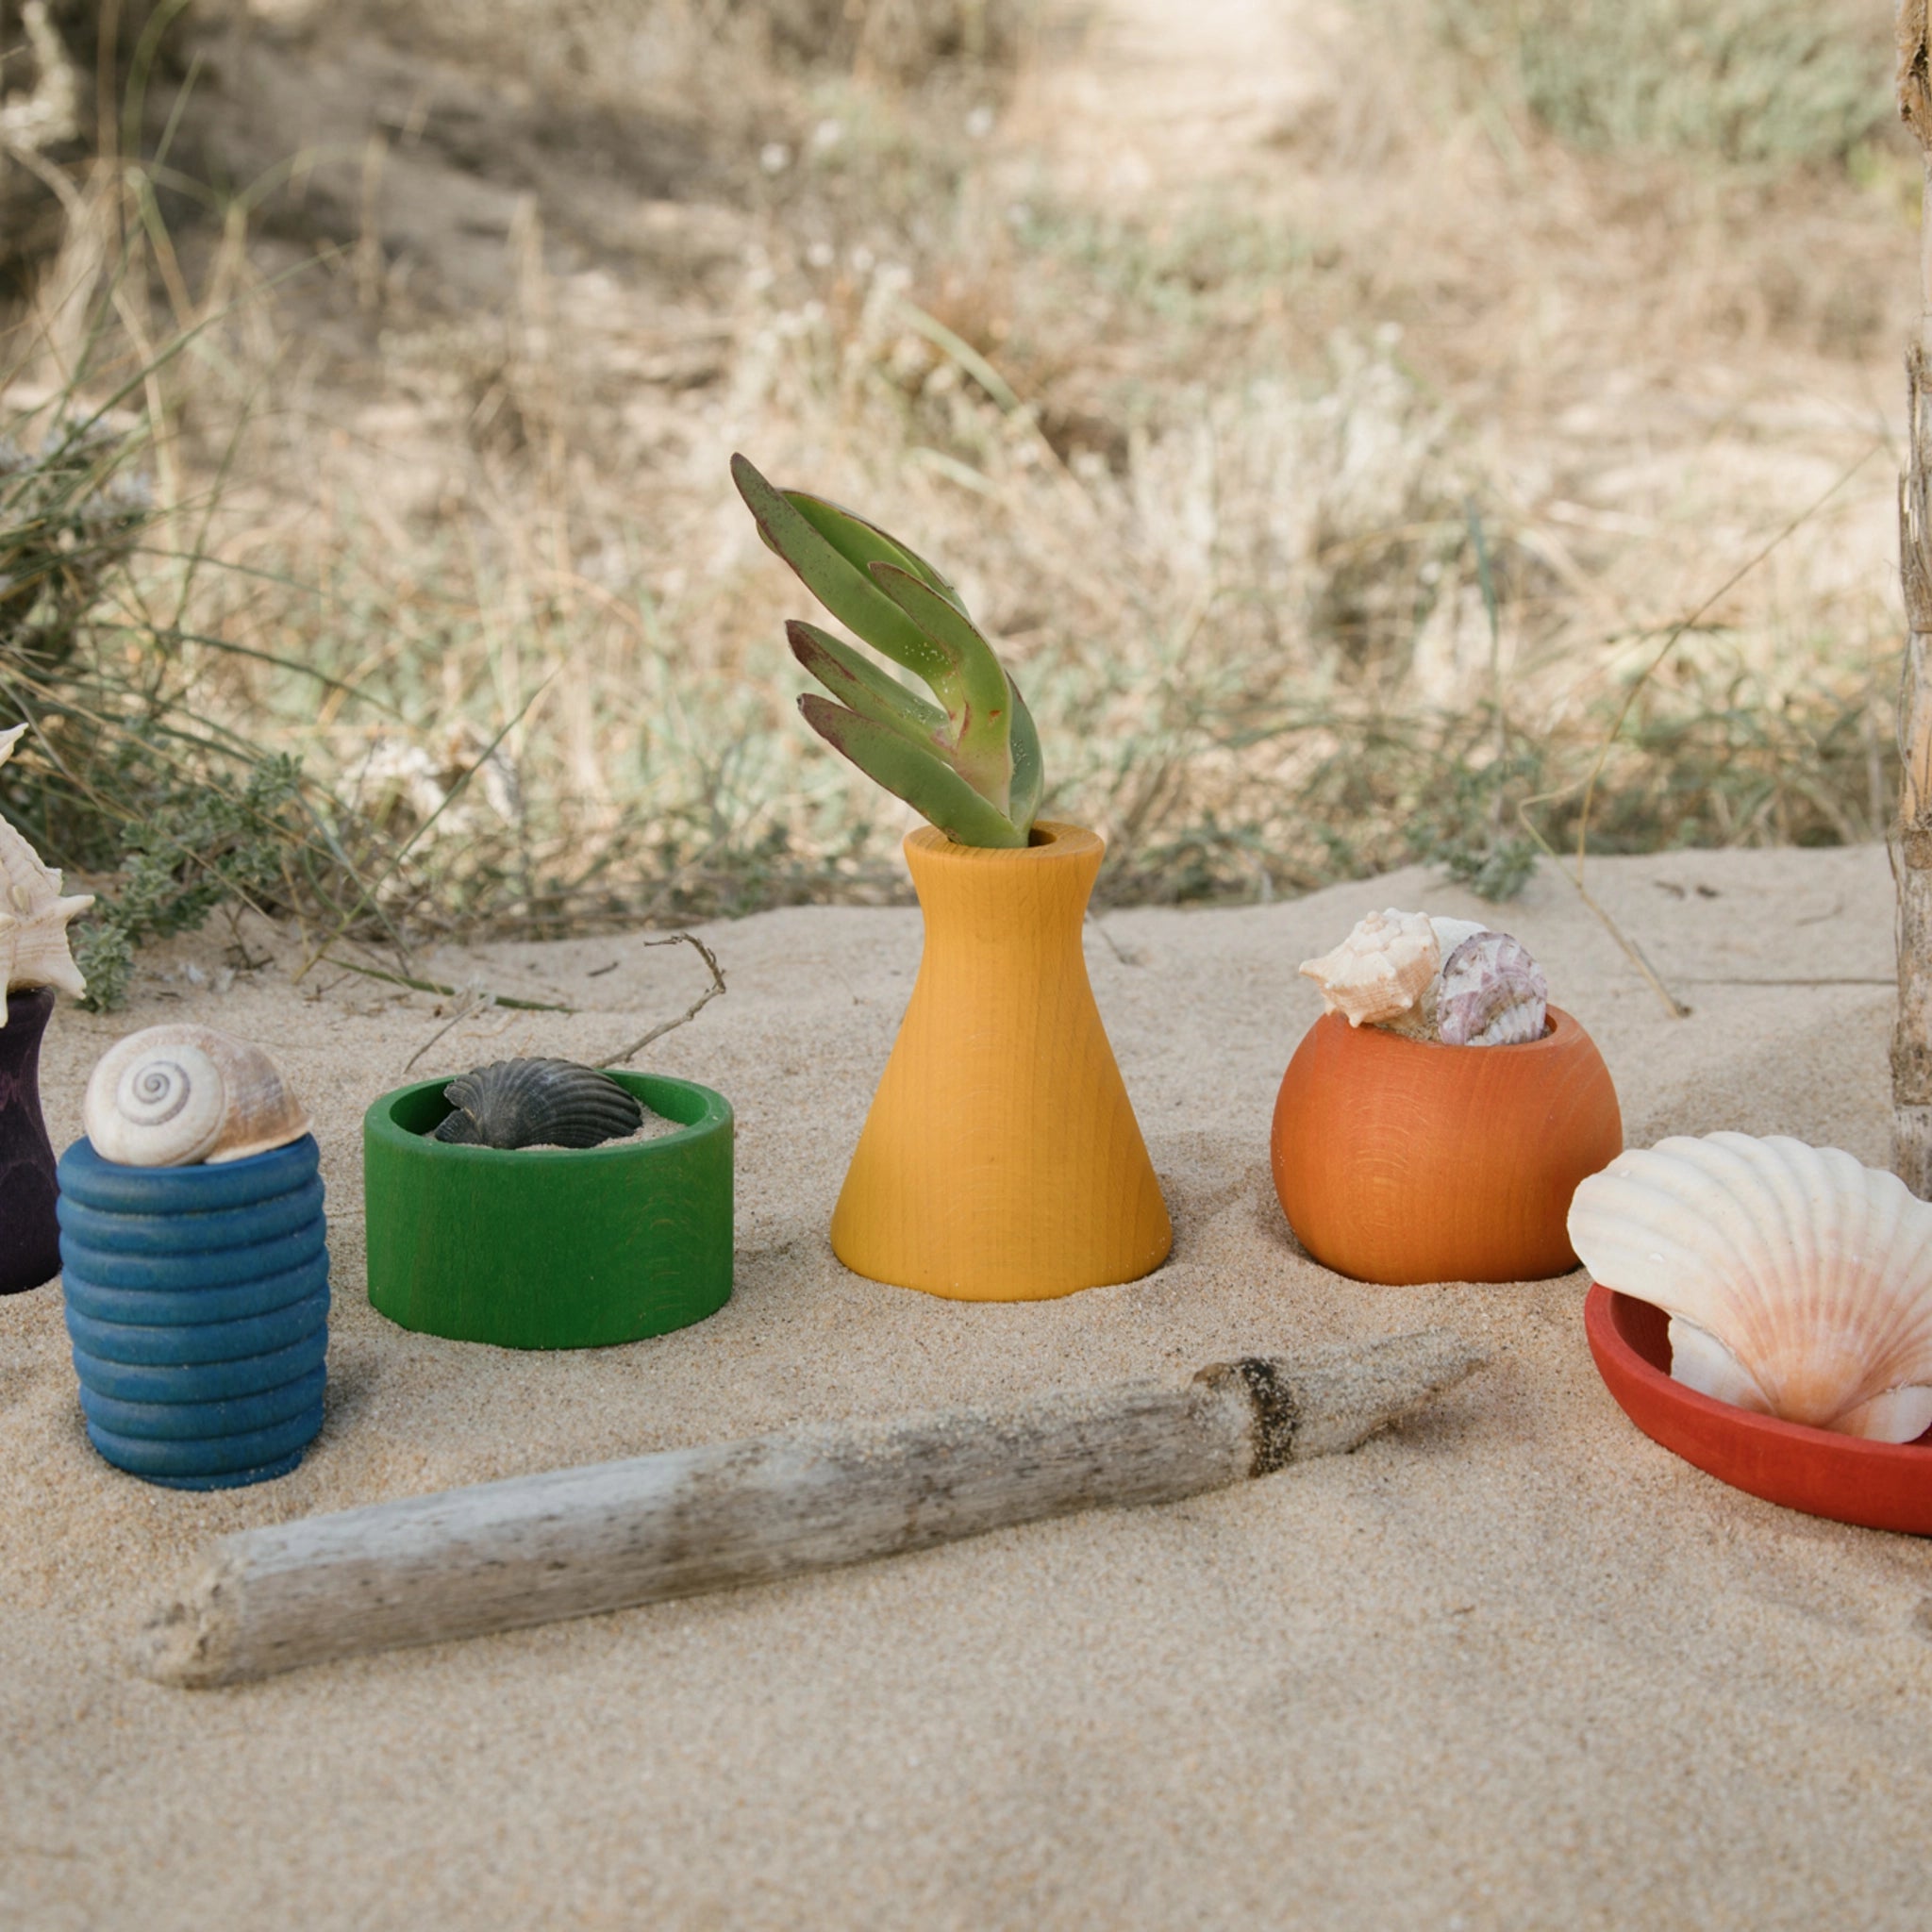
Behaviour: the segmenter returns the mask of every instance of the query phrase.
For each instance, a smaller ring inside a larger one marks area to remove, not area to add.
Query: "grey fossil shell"
[[[543,1145],[583,1149],[634,1133],[642,1122],[641,1104],[614,1079],[596,1070],[558,1058],[518,1058],[492,1062],[450,1080],[444,1093],[454,1110],[434,1129],[432,1137],[445,1142],[509,1149]]]
[[[1548,989],[1544,973],[1519,941],[1507,934],[1485,930],[1462,941],[1442,964],[1435,1008],[1441,1040],[1451,1045],[1524,1044],[1540,1039],[1545,1030]]]

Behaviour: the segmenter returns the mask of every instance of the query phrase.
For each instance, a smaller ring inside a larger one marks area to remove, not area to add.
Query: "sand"
[[[916,913],[803,908],[709,928],[731,991],[645,1061],[723,1089],[741,1119],[738,1290],[724,1312],[685,1333],[610,1351],[525,1356],[406,1334],[367,1307],[360,1247],[359,1113],[447,1020],[435,1000],[322,968],[293,984],[293,954],[227,981],[216,938],[182,945],[109,1020],[62,1008],[47,1041],[46,1106],[57,1145],[75,1135],[85,1072],[110,1038],[172,1014],[271,1043],[316,1115],[331,1212],[335,1291],[327,1426],[294,1476],[225,1496],[175,1494],[110,1471],[82,1435],[56,1286],[0,1304],[0,1923],[8,1926],[464,1927],[1921,1926],[1932,1811],[1932,1544],[1810,1520],[1724,1489],[1639,1436],[1598,1383],[1581,1334],[1582,1275],[1530,1286],[1368,1289],[1300,1257],[1272,1196],[1265,1141],[1274,1086],[1319,998],[1294,969],[1375,906],[1479,909],[1418,871],[1273,908],[1115,913],[1088,933],[1091,974],[1178,1227],[1174,1258],[1147,1281],[1041,1306],[965,1307],[866,1283],[838,1267],[824,1235],[838,1183],[917,965]],[[1483,1340],[1496,1361],[1434,1411],[1358,1451],[1179,1506],[1078,1517],[841,1573],[193,1693],[149,1685],[125,1668],[129,1635],[211,1534],[312,1511],[821,1418],[1087,1384],[1440,1323]],[[1885,855],[1864,850],[1690,855],[1603,863],[1598,890],[1694,1012],[1672,1021],[1560,878],[1545,872],[1507,918],[1606,1053],[1635,1145],[1674,1131],[1782,1131],[1884,1161],[1892,938]],[[703,981],[689,955],[618,939],[444,953],[437,976],[588,1009],[465,1020],[415,1066],[413,1077],[532,1049],[595,1059],[690,1001]]]

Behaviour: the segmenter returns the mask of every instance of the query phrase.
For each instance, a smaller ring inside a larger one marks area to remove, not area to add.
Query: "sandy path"
[[[858,1281],[832,1261],[823,1235],[841,1172],[917,960],[916,917],[888,910],[785,911],[714,930],[733,990],[657,1060],[726,1091],[741,1118],[738,1293],[711,1323],[650,1343],[575,1356],[521,1356],[403,1334],[362,1299],[357,1120],[440,1024],[429,1002],[347,979],[319,993],[270,969],[219,995],[152,978],[125,1018],[60,1014],[49,1046],[48,1109],[64,1141],[91,1058],[122,1027],[190,1011],[275,1044],[318,1114],[332,1212],[337,1291],[328,1426],[294,1477],[225,1498],[175,1495],[115,1475],[84,1444],[55,1288],[0,1304],[0,1919],[24,1927],[818,1926],[1624,1925],[1917,1925],[1932,1778],[1932,1557],[1922,1542],[1818,1524],[1726,1491],[1638,1437],[1598,1386],[1580,1335],[1581,1278],[1526,1287],[1363,1290],[1300,1257],[1272,1201],[1264,1140],[1274,1084],[1317,1001],[1293,966],[1369,908],[1424,893],[1411,873],[1271,908],[1116,914],[1088,946],[1092,976],[1179,1227],[1174,1259],[1146,1282],[1032,1307],[967,1308]],[[121,1653],[143,1608],[215,1530],[479,1478],[830,1416],[1142,1374],[1180,1376],[1208,1359],[1448,1320],[1490,1342],[1497,1363],[1431,1417],[1353,1456],[1171,1508],[1089,1516],[841,1574],[190,1695],[132,1679]],[[1559,882],[1542,878],[1510,918],[1607,1052],[1635,1139],[1733,1125],[1883,1153],[1890,924],[1881,852],[1662,857],[1602,866],[1603,893],[1697,1010],[1671,1023]],[[593,1052],[681,1003],[687,962],[617,940],[447,956],[442,973],[597,1000],[600,1011],[462,1026],[425,1063],[448,1068],[517,1045]]]
[[[1268,145],[1338,85],[1333,37],[1346,21],[1320,0],[1191,0],[1184,7],[1162,0],[1109,0],[1109,5],[1067,18],[1061,31],[1078,47],[1077,58],[1048,59],[1023,78],[1019,129],[1046,147],[1062,186],[1103,200],[1110,193],[1197,189],[1207,183],[1233,184],[1265,167]]]

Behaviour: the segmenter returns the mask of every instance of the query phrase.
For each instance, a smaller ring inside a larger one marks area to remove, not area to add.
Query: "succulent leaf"
[[[874,562],[890,563],[913,574],[962,612],[965,607],[955,587],[932,565],[875,525],[827,500],[799,491],[786,490],[780,493],[842,556],[862,572]]]
[[[786,625],[787,639],[797,661],[848,708],[896,730],[914,742],[928,749],[942,748],[948,722],[945,712],[909,691],[841,641],[808,622],[792,620]]]
[[[730,460],[733,479],[769,546],[788,564],[824,607],[884,655],[924,677],[943,700],[951,694],[944,687],[950,676],[948,660],[867,574],[837,550],[791,503],[739,454]]]
[[[1044,784],[1043,760],[1037,728],[1016,680],[1008,675],[1012,705],[1011,734],[1012,773],[1008,815],[1016,825],[1029,831],[1041,805]]]
[[[841,639],[803,621],[787,624],[787,638],[797,661],[833,695],[808,693],[798,701],[805,719],[837,750],[959,843],[1008,848],[1026,846],[1044,790],[1039,735],[1024,699],[947,578],[879,526],[809,492],[776,490],[741,455],[730,463],[735,484],[757,522],[762,541],[790,566],[824,607],[881,655],[924,678],[940,704],[929,704]]]
[[[983,847],[1024,848],[1028,842],[1028,832],[1014,825],[937,754],[914,744],[897,731],[854,712],[816,693],[806,693],[798,699],[800,710],[813,729],[877,783],[912,807],[937,827],[960,843]]]
[[[1009,806],[1012,768],[1010,739],[1012,706],[1008,677],[991,647],[964,613],[914,575],[890,563],[876,562],[870,567],[873,577],[891,599],[947,658],[952,667],[955,691],[946,692],[958,770],[1003,813]]]

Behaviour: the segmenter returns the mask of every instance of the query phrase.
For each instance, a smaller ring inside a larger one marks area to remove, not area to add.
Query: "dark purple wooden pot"
[[[56,1002],[52,988],[12,991],[6,995],[7,1024],[0,1028],[0,1295],[37,1288],[54,1277],[60,1269],[55,1158],[42,1113],[39,1084],[41,1041]]]

